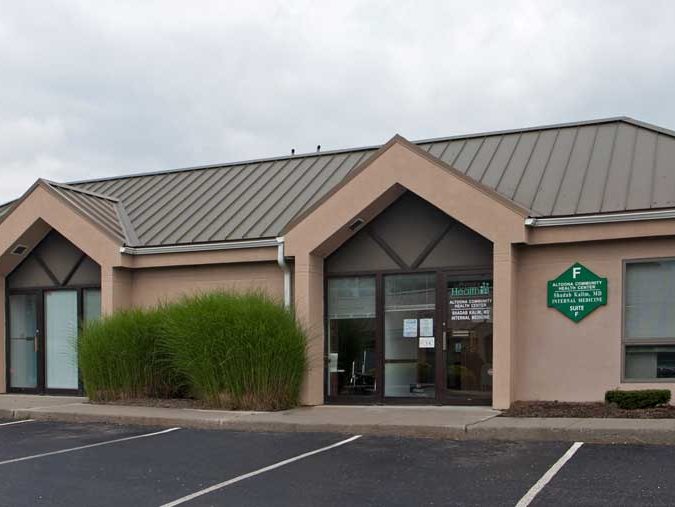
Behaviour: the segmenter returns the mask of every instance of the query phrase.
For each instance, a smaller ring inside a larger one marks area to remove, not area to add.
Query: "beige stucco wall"
[[[5,392],[6,372],[5,349],[6,335],[6,324],[4,312],[4,278],[25,256],[18,258],[9,253],[14,245],[23,244],[32,250],[51,228],[55,229],[67,239],[102,266],[102,306],[106,309],[113,307],[112,290],[106,290],[108,286],[104,277],[106,270],[112,271],[112,266],[121,264],[120,244],[105,233],[71,206],[55,195],[44,184],[40,183],[34,186],[19,203],[13,211],[0,220],[0,282],[2,286],[0,293],[2,303],[0,313],[0,393]]]
[[[217,265],[171,267],[165,268],[138,269],[129,272],[131,277],[131,302],[133,306],[142,307],[152,306],[162,301],[171,301],[183,295],[204,291],[209,291],[222,289],[242,292],[256,290],[261,290],[280,301],[283,299],[283,274],[277,263],[267,262],[254,263],[225,264]]]
[[[373,219],[407,189],[413,192],[451,217],[493,242],[494,258],[495,299],[494,348],[495,353],[493,402],[495,407],[506,408],[513,399],[514,380],[513,375],[514,326],[515,298],[511,297],[514,293],[516,255],[510,245],[526,240],[525,215],[523,211],[509,206],[492,193],[477,185],[401,138],[394,138],[322,201],[309,214],[300,217],[285,233],[287,255],[294,256],[296,269],[294,302],[297,315],[307,330],[309,342],[309,370],[303,391],[303,402],[307,404],[323,404],[323,350],[324,342],[323,311],[323,259],[345,242],[352,235],[349,226],[357,216],[367,222]]]
[[[5,309],[5,277],[0,276],[0,393],[6,392],[6,349],[5,334],[6,330]]]
[[[10,254],[11,246],[20,243],[33,249],[50,229],[55,229],[98,263],[101,267],[102,312],[106,314],[133,306],[149,306],[161,300],[172,300],[184,294],[213,289],[244,290],[260,289],[279,299],[283,299],[283,275],[276,262],[276,248],[269,248],[140,256],[136,257],[120,254],[120,245],[39,183],[24,198],[12,212],[0,222],[0,302],[0,363],[0,394],[6,391],[5,331],[6,327],[4,283],[6,277],[25,256],[17,257]]]
[[[516,348],[515,399],[524,400],[601,401],[606,390],[619,387],[624,388],[641,389],[653,387],[675,389],[675,383],[621,383],[622,350],[621,345],[622,323],[622,273],[624,260],[675,256],[675,237],[631,240],[593,242],[564,245],[536,246],[523,246],[519,249],[517,273]],[[578,323],[574,323],[556,310],[547,307],[547,281],[556,278],[574,262],[579,262],[598,275],[608,279],[608,302]]]
[[[283,297],[283,273],[275,262],[246,263],[155,268],[133,270],[120,268],[103,268],[101,276],[103,312],[108,314],[124,308],[153,306],[161,301],[171,301],[187,294],[220,289],[238,291],[260,290],[281,301]],[[5,392],[5,347],[0,345],[0,393]],[[0,344],[4,344],[5,320],[5,305],[1,304],[0,312]],[[0,301],[4,301],[4,277],[0,276]]]
[[[417,148],[398,140],[381,150],[371,163],[286,231],[286,253],[296,262],[293,280],[295,309],[309,336],[308,352],[310,367],[301,393],[304,404],[323,404],[324,332],[323,259],[351,236],[348,226],[357,216],[369,222],[407,189],[494,242],[494,407],[505,408],[514,400],[551,400],[588,401],[601,400],[606,389],[660,387],[675,388],[675,383],[621,383],[622,264],[624,260],[675,256],[675,220],[622,224],[526,229],[522,214],[431,159]],[[105,314],[133,306],[149,306],[197,292],[218,289],[241,291],[261,290],[278,299],[283,299],[283,274],[276,262],[276,247],[230,251],[133,256],[119,254],[120,245],[40,185],[0,225],[0,298],[3,302],[4,275],[15,261],[6,252],[19,240],[31,246],[52,226],[101,265],[102,303]],[[609,280],[608,304],[576,324],[545,304],[547,283],[577,261]],[[4,391],[5,373],[4,347],[0,347],[0,392]],[[4,337],[4,304],[0,306],[0,339]],[[638,236],[643,239],[615,239]]]

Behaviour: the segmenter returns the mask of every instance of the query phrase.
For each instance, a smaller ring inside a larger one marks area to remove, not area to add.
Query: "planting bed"
[[[670,405],[655,408],[626,410],[619,408],[612,404],[606,404],[601,402],[591,403],[552,402],[516,402],[507,410],[502,412],[501,417],[536,417],[540,418],[547,417],[592,418],[637,418],[654,419],[675,418],[675,406]]]
[[[89,403],[96,404],[131,406],[139,406],[161,408],[205,409],[209,408],[207,403],[201,400],[189,398],[129,398],[131,399],[126,399],[99,401],[89,401]]]

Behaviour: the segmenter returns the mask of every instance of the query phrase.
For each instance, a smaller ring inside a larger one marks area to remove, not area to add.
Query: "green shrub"
[[[298,405],[300,389],[306,366],[306,339],[292,313],[262,294],[240,294],[216,292],[189,297],[164,308],[165,317],[162,342],[169,354],[176,370],[186,378],[195,395],[205,400],[209,405],[222,408],[254,410],[280,410]]]
[[[651,408],[669,403],[671,398],[671,391],[666,389],[654,389],[650,390],[611,390],[606,392],[605,399],[606,403],[615,403],[619,408],[626,409],[632,409]]]
[[[136,309],[120,312],[85,325],[78,339],[79,366],[87,395],[93,400],[104,401],[145,397],[172,397],[180,393],[183,382],[172,368],[165,351],[161,349],[159,338],[162,331],[163,313],[159,310],[140,310]]]

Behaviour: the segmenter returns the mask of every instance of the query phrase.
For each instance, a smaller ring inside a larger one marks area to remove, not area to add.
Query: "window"
[[[91,321],[100,319],[101,315],[101,293],[100,289],[84,289],[83,294],[83,319],[84,323]]]
[[[375,351],[375,334],[376,330],[375,299],[376,283],[374,277],[353,277],[351,278],[331,278],[328,282],[327,316],[328,320],[328,349],[327,390],[329,396],[366,396],[375,394],[377,387],[375,371],[376,364]]]
[[[658,260],[660,261],[634,262],[626,264],[624,287],[625,300],[624,305],[624,351],[625,357],[624,376],[626,380],[650,380],[675,378],[675,302],[675,260]]]

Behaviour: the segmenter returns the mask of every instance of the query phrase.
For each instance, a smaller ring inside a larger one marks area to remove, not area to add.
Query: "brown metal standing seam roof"
[[[670,208],[675,206],[675,132],[624,117],[419,141],[418,145],[436,157],[530,211],[532,216],[547,217]],[[61,189],[67,196],[131,246],[152,246],[240,240],[275,237],[296,216],[324,195],[380,146],[303,155],[77,182]],[[119,204],[113,217],[113,200]],[[76,193],[77,188],[94,194]]]

